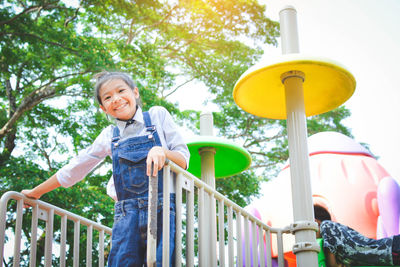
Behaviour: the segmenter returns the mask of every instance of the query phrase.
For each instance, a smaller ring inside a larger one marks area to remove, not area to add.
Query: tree
[[[87,145],[108,122],[93,105],[90,80],[93,73],[103,69],[119,69],[135,74],[135,78],[140,81],[140,88],[144,106],[162,104],[182,119],[193,118],[193,112],[181,113],[165,98],[183,85],[176,82],[178,77],[185,79],[183,84],[196,79],[206,83],[214,93],[222,86],[227,89],[227,79],[231,84],[261,53],[263,44],[276,43],[277,24],[264,16],[264,7],[253,1],[184,1],[180,2],[162,1],[142,1],[133,4],[127,1],[82,1],[76,6],[71,6],[59,1],[8,1],[2,3],[1,20],[1,55],[2,105],[2,117],[0,133],[2,166],[11,156],[17,145],[26,152],[23,156],[35,162],[42,162],[51,173],[66,161],[55,160],[55,155],[71,151],[76,152]],[[50,99],[68,103],[60,108]],[[248,45],[241,42],[244,37],[254,44]],[[72,142],[73,147],[65,145]]]

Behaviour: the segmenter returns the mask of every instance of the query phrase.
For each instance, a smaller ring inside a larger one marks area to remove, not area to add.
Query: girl
[[[127,74],[119,72],[101,72],[97,77],[95,88],[95,93],[101,109],[108,115],[116,119],[116,125],[110,125],[102,131],[91,146],[81,152],[65,166],[46,181],[30,190],[23,190],[22,193],[27,196],[38,199],[44,194],[60,186],[68,187],[83,179],[91,170],[107,156],[111,156],[113,164],[113,177],[107,185],[107,193],[116,200],[112,240],[112,248],[108,260],[109,266],[141,266],[145,263],[147,223],[148,175],[162,177],[162,168],[167,157],[186,170],[189,160],[189,151],[177,127],[168,111],[162,107],[153,107],[147,112],[143,112],[139,105],[139,91],[132,79]],[[171,265],[173,265],[175,222],[175,203],[174,194],[171,194],[170,253]],[[157,265],[162,265],[162,232],[157,230]],[[162,206],[162,179],[159,179],[159,205]],[[162,227],[162,209],[158,208],[158,227]],[[151,164],[155,166],[151,174]]]

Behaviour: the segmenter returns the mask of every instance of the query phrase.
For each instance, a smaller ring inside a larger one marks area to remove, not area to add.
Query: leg
[[[324,248],[328,248],[330,252],[334,254],[337,261],[339,263],[351,265],[376,265],[380,266],[385,265],[390,265],[392,261],[392,238],[385,238],[377,240],[365,237],[356,231],[344,225],[330,221],[323,221],[320,227],[321,235],[324,241]]]
[[[116,205],[116,209],[114,223],[112,233],[112,246],[108,260],[108,266],[113,267],[123,266],[136,267],[141,267],[143,264],[143,254],[145,254],[144,248],[141,244],[139,226],[139,212],[137,208],[133,208],[131,204],[124,205],[122,201],[120,206]]]

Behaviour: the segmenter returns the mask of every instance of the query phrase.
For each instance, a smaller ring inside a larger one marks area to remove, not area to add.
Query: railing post
[[[39,215],[39,207],[37,204],[32,207],[31,234],[31,238],[30,247],[31,245],[30,254],[30,267],[35,267],[36,265],[36,254],[37,248],[36,250],[37,244],[37,231]],[[61,267],[65,267],[65,265],[61,265]]]
[[[99,267],[104,267],[104,230],[100,230],[99,235]]]
[[[60,267],[65,267],[66,265],[66,246],[67,228],[67,219],[68,221],[67,215],[63,215],[61,218],[61,228],[60,249]]]
[[[90,224],[87,228],[87,240],[86,257],[86,266],[88,267],[92,267],[92,248],[93,230],[93,226],[91,225]]]
[[[79,244],[80,238],[80,220],[76,220],[75,222],[74,220],[74,240],[73,259],[73,267],[78,267],[79,265],[79,250],[80,242]]]
[[[190,190],[186,192],[187,201],[186,230],[186,266],[190,267],[194,266],[194,199],[195,191],[194,185],[193,181],[190,185]]]
[[[19,266],[20,264],[20,251],[22,226],[23,208],[23,200],[21,199],[17,201],[17,210],[16,223],[14,241],[14,257],[13,266]]]
[[[181,173],[180,173],[176,175],[176,183],[175,187],[176,197],[175,202],[176,200],[176,221],[175,226],[176,224],[175,243],[175,265],[178,266],[182,266],[182,180],[183,178]]]
[[[147,239],[147,264],[152,267],[156,265],[156,257],[157,235],[157,212],[158,190],[158,176],[152,176],[153,170],[153,166],[152,164],[151,175],[149,178],[149,182],[148,205],[148,216]]]
[[[47,267],[51,267],[52,265],[52,255],[53,237],[54,217],[54,209],[50,208],[47,212],[46,230],[45,245],[45,266]],[[78,246],[78,250],[79,252],[79,248]]]
[[[167,267],[170,265],[170,241],[169,243],[170,237],[170,180],[171,178],[169,165],[164,166],[163,179],[163,227],[162,231],[163,237],[163,246],[162,251],[163,255],[162,260],[162,266]]]

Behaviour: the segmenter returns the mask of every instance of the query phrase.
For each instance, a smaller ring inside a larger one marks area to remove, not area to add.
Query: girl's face
[[[136,100],[139,96],[138,88],[136,87],[133,89],[128,86],[123,80],[119,79],[114,79],[104,83],[99,92],[101,103],[100,108],[107,114],[115,118],[122,120],[127,120],[131,119],[134,115],[136,111]]]

